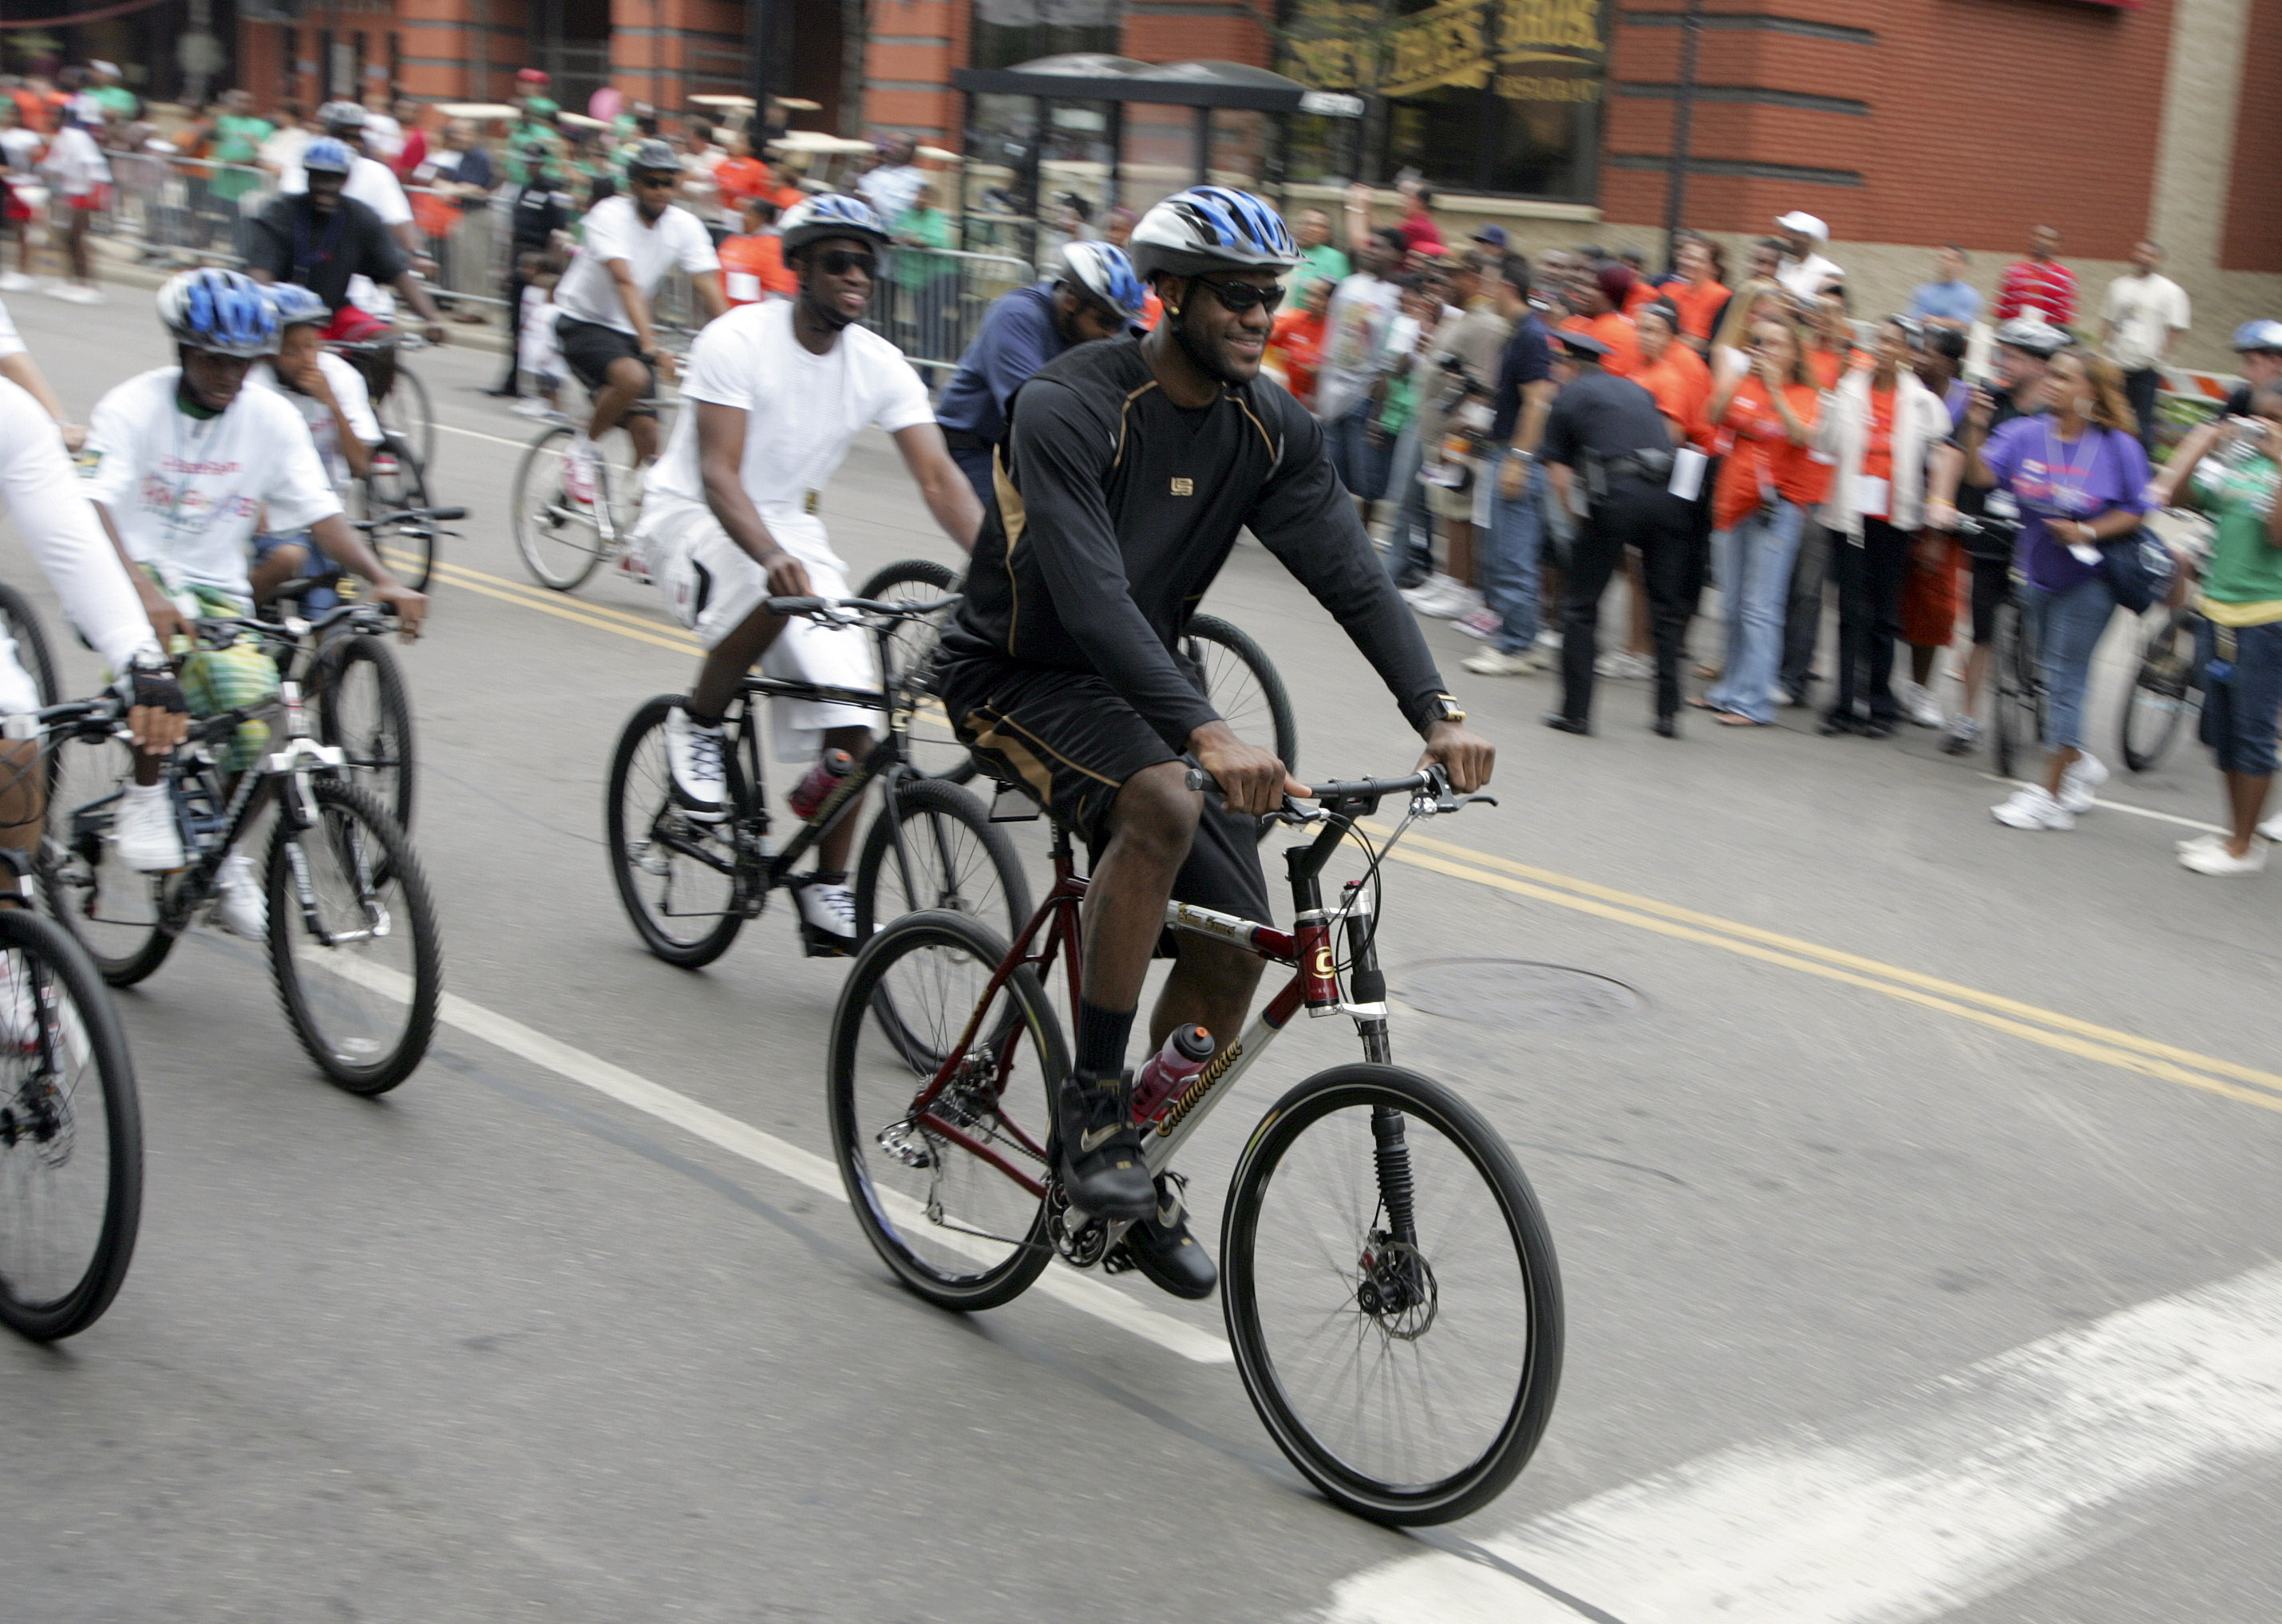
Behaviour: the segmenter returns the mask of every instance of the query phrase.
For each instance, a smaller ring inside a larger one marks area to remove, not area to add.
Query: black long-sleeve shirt
[[[1279,386],[1260,378],[1196,410],[1175,406],[1155,382],[1136,338],[1080,344],[1047,365],[1016,392],[1002,460],[999,501],[984,520],[957,622],[943,641],[950,657],[992,656],[1101,676],[1176,750],[1216,715],[1172,652],[1241,530],[1246,527],[1338,620],[1387,684],[1407,720],[1423,731],[1443,684],[1414,619],[1399,599],[1326,456],[1319,424]]]

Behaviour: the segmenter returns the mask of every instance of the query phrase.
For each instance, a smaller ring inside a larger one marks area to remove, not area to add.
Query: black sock
[[[1098,1078],[1117,1076],[1123,1071],[1127,1046],[1137,1010],[1110,1011],[1081,998],[1078,1014],[1075,1071],[1082,1075]]]

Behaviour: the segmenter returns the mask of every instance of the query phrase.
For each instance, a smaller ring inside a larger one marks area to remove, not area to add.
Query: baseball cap
[[[1817,217],[1801,211],[1794,211],[1777,218],[1774,222],[1779,228],[1811,237],[1819,241],[1828,241],[1828,229],[1825,222]]]
[[[1484,224],[1473,234],[1471,241],[1483,244],[1502,251],[1507,247],[1509,243],[1508,234],[1503,227],[1494,224]]]
[[[1549,339],[1564,346],[1573,357],[1598,360],[1611,353],[1611,346],[1591,335],[1571,329],[1556,329],[1548,335]]]

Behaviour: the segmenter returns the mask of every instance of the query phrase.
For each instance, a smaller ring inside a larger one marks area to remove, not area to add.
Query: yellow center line
[[[1398,862],[1666,936],[1727,951],[1796,971],[1868,990],[2071,1055],[2282,1113],[2282,1076],[2122,1031],[1874,959],[1415,833],[1392,854]],[[462,565],[438,561],[434,573],[448,584],[675,652],[701,652],[698,641],[668,623],[574,599]],[[1367,821],[1362,827],[1382,837],[1392,831]]]

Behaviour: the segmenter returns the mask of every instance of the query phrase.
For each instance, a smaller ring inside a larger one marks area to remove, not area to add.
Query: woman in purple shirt
[[[2068,830],[2091,805],[2108,769],[2082,747],[2084,703],[2092,657],[2117,604],[2101,566],[2098,544],[2129,534],[2140,524],[2149,468],[2119,371],[2112,362],[2082,349],[2068,349],[2053,357],[2043,385],[2045,413],[2006,422],[1967,456],[1964,478],[1976,486],[2009,489],[2023,517],[2014,563],[2026,577],[2023,611],[2035,637],[2046,697],[2046,744],[2051,751],[2042,783],[2025,786],[1991,812],[1999,822],[2022,830]]]

